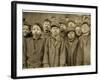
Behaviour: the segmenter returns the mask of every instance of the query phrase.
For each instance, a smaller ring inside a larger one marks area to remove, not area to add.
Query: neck
[[[70,42],[72,42],[76,39],[74,37],[73,39],[69,39]]]
[[[58,35],[54,36],[54,35],[51,36],[57,40],[59,40],[60,36]]]
[[[88,32],[83,34],[85,36],[87,36],[91,33]]]
[[[40,35],[33,35],[33,39],[39,39],[40,37]]]

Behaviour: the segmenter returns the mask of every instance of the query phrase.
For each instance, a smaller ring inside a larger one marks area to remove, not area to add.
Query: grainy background
[[[92,14],[84,13],[79,14],[81,13],[69,14],[70,13],[63,14],[59,13],[61,14],[57,13],[43,13],[37,12],[39,13],[33,12],[23,12],[23,18],[25,18],[25,24],[33,25],[35,23],[39,22],[41,25],[45,19],[48,19],[53,22],[54,18],[54,16],[56,20],[54,21],[59,22],[65,22],[66,23],[65,19],[66,20],[65,18],[67,17],[72,21],[76,21],[77,19],[78,23],[81,23],[82,21],[82,16],[86,16],[89,17],[90,20],[90,15]]]

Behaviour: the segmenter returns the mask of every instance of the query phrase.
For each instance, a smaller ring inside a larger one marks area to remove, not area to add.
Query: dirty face
[[[22,32],[23,30],[23,35],[26,36],[30,31],[29,30],[29,26],[25,25],[24,25],[22,29],[23,29]]]
[[[77,36],[79,36],[83,33],[82,32],[80,27],[76,27],[75,30]]]
[[[53,36],[55,36],[59,35],[60,31],[60,29],[59,28],[55,26],[56,27],[52,27],[51,32]]]
[[[38,25],[33,25],[31,29],[33,35],[40,35],[42,31],[41,30],[40,26]]]
[[[65,31],[66,29],[66,25],[64,24],[60,24],[60,29],[61,31]]]
[[[68,25],[68,27],[75,27],[75,23],[73,22],[69,22]]]
[[[73,31],[71,31],[67,34],[69,39],[74,39],[75,37],[75,32]]]
[[[51,23],[49,21],[45,21],[43,24],[43,28],[44,32],[49,31],[50,31],[51,27]]]
[[[88,33],[90,30],[90,26],[89,28],[88,24],[84,24],[81,26],[81,30],[83,34]]]

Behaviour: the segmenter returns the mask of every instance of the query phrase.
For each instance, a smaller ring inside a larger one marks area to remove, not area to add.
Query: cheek
[[[74,38],[75,36],[75,34],[71,33],[69,34],[68,35],[69,38]]]
[[[71,34],[68,34],[69,39],[71,36]]]
[[[76,37],[75,36],[75,34],[72,34],[72,38]]]
[[[37,31],[38,34],[41,34],[41,31]]]
[[[33,35],[35,32],[33,29],[32,31]]]
[[[24,33],[28,33],[28,31],[27,30],[23,30]]]
[[[56,32],[53,30],[50,32],[53,34]]]
[[[76,31],[77,34],[81,32],[80,31]]]
[[[64,29],[64,27],[62,26],[59,28]]]
[[[27,34],[29,31],[30,30],[26,30]]]
[[[46,27],[45,23],[43,26],[43,29],[47,28]]]
[[[85,29],[83,27],[82,30],[83,34],[85,31]]]
[[[66,30],[66,26],[64,26],[65,31]]]
[[[50,29],[50,25],[48,25],[49,30]]]
[[[57,34],[61,33],[60,32],[60,30],[57,30]]]
[[[46,26],[46,24],[43,24],[43,26]]]

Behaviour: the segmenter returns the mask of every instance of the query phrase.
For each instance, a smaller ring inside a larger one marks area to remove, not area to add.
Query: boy
[[[69,27],[74,27],[75,29],[76,25],[75,21],[69,21],[67,25]]]
[[[81,35],[82,33],[82,32],[80,27],[78,25],[75,29],[76,35],[78,39]]]
[[[44,41],[41,37],[42,30],[41,26],[37,23],[35,23],[31,28],[32,33],[32,37],[28,38],[27,41],[26,51],[28,59],[27,60],[27,64],[28,68],[38,68],[42,67],[42,63],[44,50]]]
[[[58,26],[54,25],[53,25],[51,29],[51,37],[48,38],[46,42],[45,48],[44,57],[43,61],[44,67],[53,67],[64,66],[65,64],[65,49],[63,40],[60,36],[60,30]]]
[[[26,68],[27,66],[27,61],[26,63],[27,59],[25,49],[26,43],[26,39],[30,36],[28,36],[30,32],[29,27],[28,25],[23,25],[22,29],[23,35],[23,68]]]
[[[88,23],[86,22],[84,22],[81,26],[82,33],[83,33],[81,37],[79,38],[80,44],[79,50],[77,51],[79,51],[77,55],[77,65],[81,65],[79,64],[86,65],[90,65],[91,61],[90,63],[90,48],[91,44],[90,39],[91,41],[90,32],[90,27]]]
[[[69,66],[75,66],[76,62],[76,57],[78,45],[78,39],[76,37],[75,31],[75,27],[71,27],[71,26],[67,28],[67,36],[65,41],[66,47],[66,52],[67,50],[66,56],[67,54],[66,59],[66,65]]]
[[[59,23],[60,25],[60,31],[61,37],[65,39],[66,35],[67,28],[66,27],[65,23],[61,22]]]
[[[23,28],[22,33],[23,31],[23,36],[26,37],[30,37],[31,32],[29,27],[31,26],[27,25],[23,25],[22,30]]]
[[[43,38],[47,39],[50,35],[51,23],[51,21],[47,19],[45,19],[43,23],[43,35],[42,33],[43,37]]]

